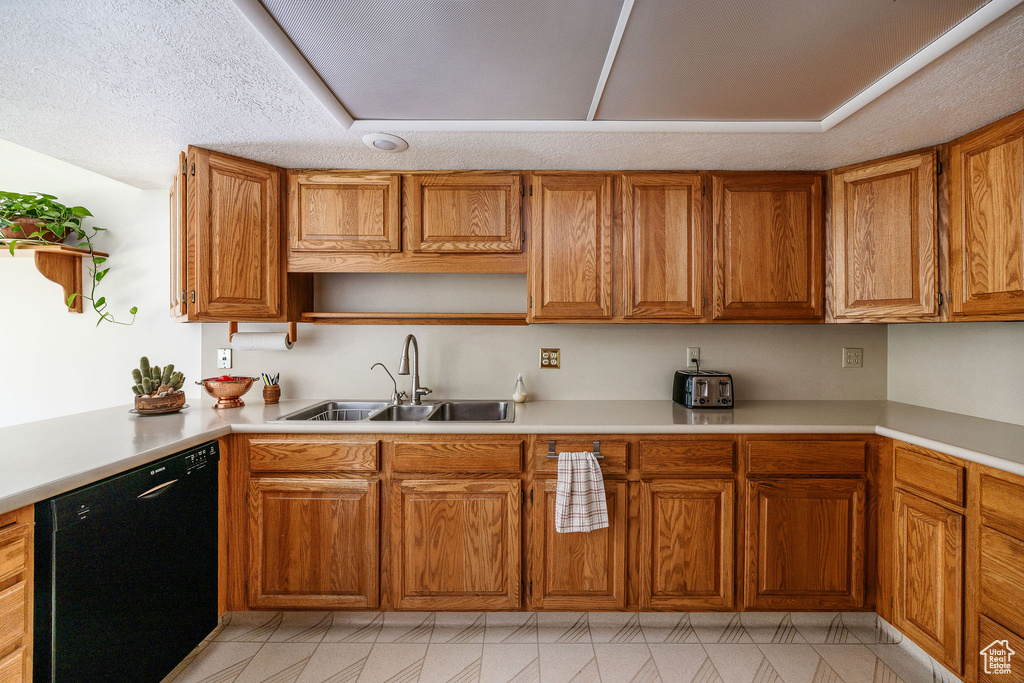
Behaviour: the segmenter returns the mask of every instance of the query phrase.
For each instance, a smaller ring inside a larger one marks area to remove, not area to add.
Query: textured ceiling
[[[266,8],[350,113],[357,119],[585,119],[620,11],[621,0],[526,0],[518,2],[475,2],[471,0],[432,0],[424,2],[381,2],[377,0],[307,0],[261,0]]]
[[[739,0],[724,2],[719,0],[635,0],[596,118],[610,120],[821,120],[891,70],[984,5],[988,0]]]
[[[4,36],[4,79],[0,94],[0,137],[80,166],[143,187],[168,187],[178,151],[191,143],[287,167],[464,169],[469,168],[550,169],[823,169],[943,142],[1024,107],[1024,6],[1019,6],[826,133],[517,133],[403,132],[399,122],[386,129],[409,140],[410,150],[393,156],[372,151],[339,125],[300,82],[229,0],[185,0],[139,3],[132,0],[3,0],[0,4],[0,35]]]

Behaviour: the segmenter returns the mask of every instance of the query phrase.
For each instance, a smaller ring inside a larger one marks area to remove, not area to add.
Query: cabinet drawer
[[[521,469],[523,441],[399,441],[394,444],[394,472],[470,472],[477,471],[491,473],[519,473]]]
[[[898,445],[895,451],[895,477],[898,485],[917,492],[927,499],[959,506],[964,505],[964,467],[955,464],[942,461]]]
[[[979,615],[979,634],[978,645],[982,652],[978,654],[977,674],[979,682],[1018,683],[1024,680],[1019,663],[1019,655],[1024,653],[1024,638],[983,615]],[[1015,662],[1013,655],[1007,658],[1003,644],[1003,640],[1018,657]],[[1001,665],[1007,662],[1011,665],[1007,669]],[[987,650],[990,653],[988,657],[984,654]]]
[[[5,683],[25,683],[29,681],[27,669],[28,658],[25,647],[21,647],[6,656],[0,662],[0,682]]]
[[[29,528],[27,524],[17,524],[0,530],[0,581],[13,577],[26,569]]]
[[[4,652],[20,644],[26,630],[27,624],[26,616],[27,610],[27,581],[22,581],[0,592],[0,652]]]
[[[746,461],[748,475],[809,474],[817,475],[830,474],[860,475],[865,473],[867,445],[866,441],[800,440],[785,441],[780,440],[764,441],[746,441]]]
[[[1018,540],[996,531],[982,527],[980,537],[980,611],[986,614],[1017,633],[1024,633],[1024,616],[1019,609],[1024,602],[1024,542]]]
[[[307,439],[303,440],[252,439],[249,443],[249,458],[251,472],[313,472],[346,471],[372,472],[378,470],[379,441]]]
[[[1002,531],[1019,539],[1024,539],[1024,507],[1022,503],[1024,499],[1024,487],[989,475],[981,475],[980,480],[980,499],[982,523]]]
[[[558,458],[549,458],[549,440],[555,440],[555,455],[564,452],[593,452],[595,440],[599,442],[601,458],[599,462],[603,476],[617,475],[624,476],[627,468],[628,443],[624,441],[617,441],[588,438],[581,438],[577,436],[564,439],[555,438],[549,439],[538,437],[533,448],[534,465],[536,473],[557,474]]]
[[[685,439],[666,441],[640,441],[640,470],[642,474],[716,474],[729,475],[733,473],[735,444],[731,438],[715,440],[705,437],[698,439]]]

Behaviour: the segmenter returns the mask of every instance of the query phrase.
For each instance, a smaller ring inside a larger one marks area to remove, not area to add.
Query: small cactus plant
[[[132,370],[132,377],[134,382],[132,389],[134,395],[148,397],[163,396],[180,391],[184,383],[185,378],[183,373],[175,371],[173,363],[163,367],[157,366],[151,366],[147,357],[141,357],[138,368]]]

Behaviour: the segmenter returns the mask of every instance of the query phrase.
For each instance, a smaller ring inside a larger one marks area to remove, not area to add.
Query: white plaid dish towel
[[[558,476],[556,489],[555,516],[555,528],[558,533],[581,532],[589,532],[609,526],[604,485],[599,464],[593,452],[561,452],[558,459]]]

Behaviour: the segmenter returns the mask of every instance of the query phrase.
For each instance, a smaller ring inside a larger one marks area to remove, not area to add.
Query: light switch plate
[[[842,368],[863,368],[863,348],[844,347],[842,351]]]
[[[218,351],[218,356],[217,365],[218,369],[232,369],[232,349],[228,348],[220,348]]]
[[[560,369],[560,349],[556,348],[540,348],[539,368],[544,369]]]

